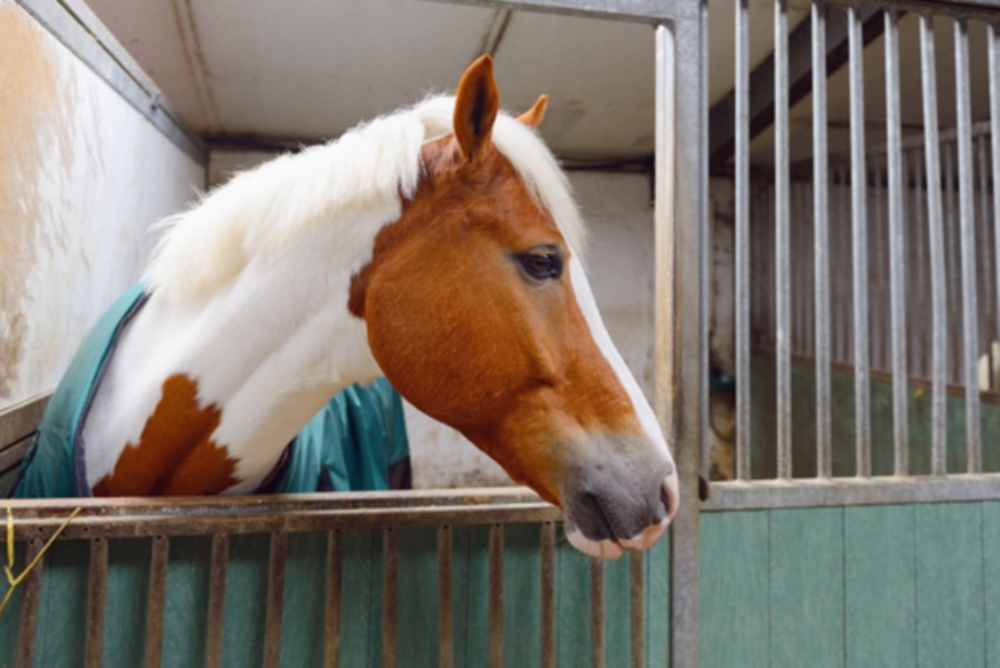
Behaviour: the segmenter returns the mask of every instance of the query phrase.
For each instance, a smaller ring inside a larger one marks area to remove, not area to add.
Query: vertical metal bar
[[[923,301],[928,293],[926,275],[926,244],[923,196],[924,181],[920,154],[918,150],[913,150],[913,194],[914,228],[916,247],[914,252],[915,262],[915,289],[911,291],[914,299],[911,312],[916,319],[912,329],[915,342],[915,368],[913,372],[924,377],[930,377],[927,356],[926,333],[929,329],[927,321],[927,312]]]
[[[749,480],[751,474],[750,437],[750,309],[749,290],[750,286],[749,237],[750,188],[749,177],[749,59],[748,0],[736,0],[736,24],[735,47],[736,51],[735,90],[735,250],[736,366],[736,475],[739,480]]]
[[[787,479],[792,477],[791,426],[791,360],[790,333],[789,218],[788,55],[787,0],[774,0],[774,14],[775,156],[775,262],[776,266],[775,295],[776,310],[777,474],[779,478]]]
[[[871,477],[870,382],[868,303],[867,197],[865,156],[863,42],[861,27],[856,8],[849,6],[847,12],[849,47],[850,130],[851,160],[852,259],[853,263],[854,305],[855,407],[857,476]]]
[[[397,664],[398,593],[398,531],[392,527],[384,529],[383,536],[383,556],[382,627],[382,668],[395,668]]]
[[[214,534],[212,540],[208,603],[207,611],[206,656],[205,664],[206,668],[219,668],[221,664],[223,648],[223,635],[228,553],[228,536],[224,534]]]
[[[328,533],[326,576],[326,591],[324,633],[324,664],[326,668],[337,668],[339,664],[341,603],[342,575],[342,541],[341,532],[335,529]]]
[[[959,251],[960,242],[958,231],[959,224],[957,219],[955,189],[956,168],[955,161],[955,148],[951,142],[944,142],[944,176],[946,223],[945,227],[946,237],[945,249],[948,253],[947,274],[949,317],[949,328],[957,328],[959,324],[961,296],[959,289],[960,256]],[[961,367],[959,348],[960,350],[961,337],[951,337],[949,341],[949,366],[948,377],[950,383],[958,384],[962,382],[960,371]]]
[[[813,206],[814,228],[813,250],[814,256],[816,389],[817,413],[817,477],[830,479],[832,471],[830,384],[830,326],[829,287],[828,178],[827,98],[826,79],[826,6],[818,0],[814,0],[811,6],[812,24],[813,118]]]
[[[656,27],[657,63],[656,104],[656,201],[655,205],[656,255],[656,412],[668,441],[673,444],[682,500],[671,527],[670,572],[671,589],[669,658],[672,668],[693,668],[698,665],[698,575],[699,515],[698,488],[702,427],[700,403],[707,374],[703,374],[704,353],[702,305],[709,302],[709,290],[701,264],[708,226],[707,59],[708,10],[706,0],[693,0],[685,5],[697,11],[697,19],[680,19]]]
[[[555,524],[551,521],[542,523],[540,539],[541,565],[541,664],[542,668],[555,668],[555,639],[556,635],[555,612]]]
[[[997,319],[996,334],[1000,338],[1000,25],[992,22],[988,27],[988,65],[989,77],[990,121],[993,203],[993,221],[996,280],[996,294],[998,302],[996,306]]]
[[[270,542],[269,567],[265,619],[265,630],[263,652],[263,667],[268,668],[278,668],[280,661],[281,634],[286,555],[287,535],[283,530],[271,533]]]
[[[90,541],[90,561],[89,565],[86,631],[84,658],[84,665],[90,668],[100,668],[102,662],[106,589],[108,566],[108,544],[105,538],[95,538]]]
[[[488,598],[489,603],[488,614],[488,665],[492,668],[502,668],[503,664],[503,584],[504,530],[503,524],[494,524],[490,527],[489,536],[489,567]]]
[[[31,668],[33,664],[33,652],[35,643],[41,590],[41,582],[45,559],[43,558],[36,565],[23,581],[22,587],[16,658],[15,663],[15,668]],[[25,558],[25,564],[32,562],[43,547],[43,542],[40,538],[27,542]]]
[[[631,662],[632,668],[646,668],[645,647],[645,553],[634,551],[629,553],[630,565],[630,615],[631,637]]]
[[[159,668],[161,664],[163,641],[163,630],[167,579],[169,560],[169,539],[165,536],[155,536],[151,543],[150,574],[148,593],[146,632],[144,655],[144,668]]]
[[[597,557],[590,557],[590,564],[591,624],[591,662],[592,668],[604,668],[605,664],[605,604],[604,581],[604,559]]]
[[[978,312],[976,278],[976,253],[974,195],[974,174],[972,164],[972,150],[968,37],[967,22],[963,17],[954,20],[954,39],[956,88],[957,141],[959,164],[959,199],[962,266],[962,291],[964,342],[964,378],[966,393],[965,401],[968,459],[968,473],[981,473],[982,467],[980,420],[980,400],[978,382]]]
[[[906,312],[905,236],[902,183],[903,168],[902,163],[898,31],[897,11],[891,7],[885,10],[885,31],[887,136],[888,208],[889,212],[890,290],[893,396],[895,475],[905,477],[909,473],[907,403]]]
[[[451,668],[454,664],[453,608],[452,565],[452,528],[446,525],[438,528],[437,539],[438,581],[438,622],[439,644],[439,667],[444,668]]]
[[[932,474],[943,476],[946,472],[946,394],[948,318],[946,298],[946,275],[940,167],[934,34],[932,14],[925,13],[920,16],[920,31],[924,129],[924,146],[927,193],[928,246],[930,259],[932,330]]]

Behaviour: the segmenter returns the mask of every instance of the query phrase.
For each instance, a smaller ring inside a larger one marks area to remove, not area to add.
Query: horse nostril
[[[670,501],[666,486],[665,485],[660,487],[660,500],[666,510],[668,518],[671,514],[671,508]]]

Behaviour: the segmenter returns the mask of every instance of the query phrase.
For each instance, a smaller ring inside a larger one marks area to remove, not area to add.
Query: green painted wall
[[[947,667],[1000,666],[1000,587],[992,576],[1000,571],[1000,502],[965,503],[704,513],[701,520],[701,579],[700,650],[702,667],[747,666]]]
[[[58,541],[45,560],[38,631],[35,644],[35,666],[66,668],[83,664],[89,545],[82,541]],[[289,534],[282,625],[281,666],[289,667],[322,665],[327,534]],[[343,533],[343,569],[341,667],[375,667],[380,665],[382,598],[382,533],[375,530]],[[207,536],[171,539],[166,600],[163,665],[169,668],[201,667],[204,657],[208,578],[211,543]],[[401,667],[436,666],[438,657],[436,529],[407,529],[399,532],[399,654]],[[227,577],[223,665],[244,668],[261,665],[270,536],[247,535],[231,537]],[[540,655],[540,526],[511,525],[504,528],[504,664],[512,668],[539,664]],[[105,625],[104,666],[141,666],[148,594],[150,541],[131,539],[111,541]],[[455,665],[466,667],[487,666],[488,528],[456,527],[453,531]],[[573,667],[590,664],[590,560],[569,546],[560,531],[556,551],[556,605],[558,666]],[[665,666],[668,646],[669,548],[666,539],[647,554],[645,577],[648,666]],[[629,665],[629,563],[625,559],[605,564],[607,666]],[[20,597],[0,617],[0,668],[14,665]],[[23,549],[18,549],[18,568],[23,562]],[[0,579],[0,597],[8,585]]]

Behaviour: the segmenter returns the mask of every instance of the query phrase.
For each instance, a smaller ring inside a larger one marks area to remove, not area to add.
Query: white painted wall
[[[156,221],[183,208],[204,181],[205,170],[172,143],[16,3],[0,3],[0,292],[0,409],[53,389],[85,332],[117,296],[139,277],[155,239],[148,229]]]

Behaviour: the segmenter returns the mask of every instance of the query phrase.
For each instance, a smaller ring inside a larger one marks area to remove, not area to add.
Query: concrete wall
[[[653,399],[654,365],[653,299],[654,261],[653,211],[648,175],[579,171],[569,175],[590,230],[588,268],[592,287],[610,333],[647,396]],[[415,488],[432,488],[513,484],[499,466],[455,431],[406,404],[407,427],[411,445]],[[261,152],[216,151],[211,152],[208,183],[215,185],[224,182],[233,172],[251,167],[273,155]]]
[[[183,208],[204,181],[206,170],[169,140],[105,82],[17,4],[0,2],[0,331],[0,410],[54,388],[83,334],[113,300],[140,275],[155,239],[148,229],[154,222]]]

